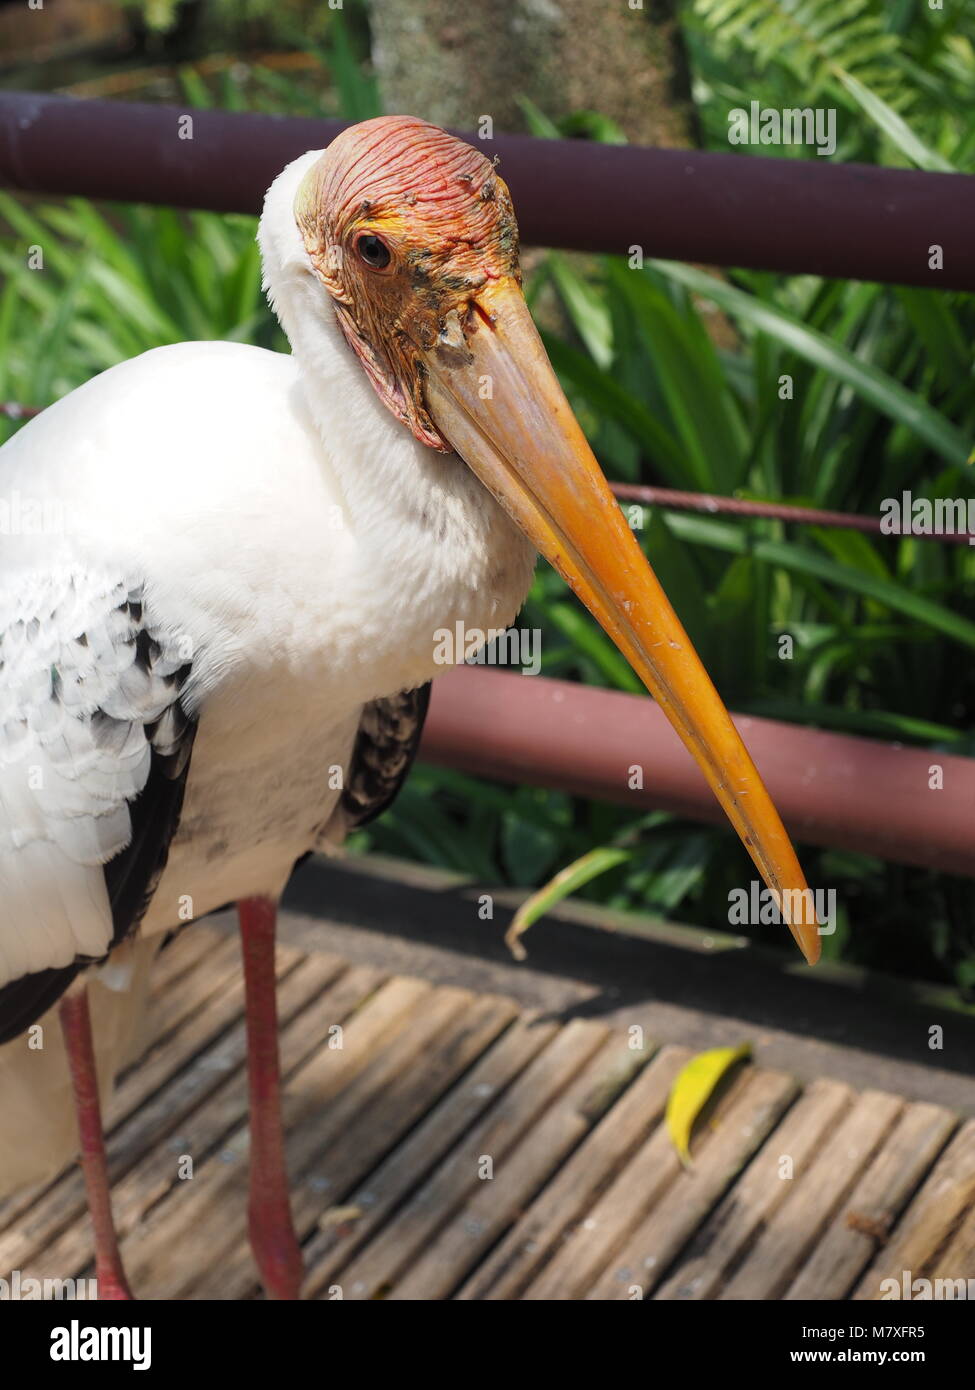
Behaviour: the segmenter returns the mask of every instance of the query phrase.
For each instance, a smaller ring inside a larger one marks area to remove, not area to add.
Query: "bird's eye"
[[[373,269],[383,269],[390,263],[391,257],[389,249],[379,237],[373,234],[363,234],[357,240],[356,245],[358,253],[363,262]]]

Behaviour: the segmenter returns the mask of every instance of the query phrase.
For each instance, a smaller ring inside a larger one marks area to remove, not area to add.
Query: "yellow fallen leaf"
[[[354,1205],[330,1207],[319,1219],[319,1228],[324,1230],[336,1226],[358,1219],[364,1214],[361,1207]]]
[[[666,1112],[666,1123],[669,1135],[684,1166],[690,1166],[690,1142],[695,1122],[721,1080],[732,1066],[751,1055],[751,1043],[745,1043],[739,1046],[711,1049],[695,1056],[680,1071],[670,1091]]]

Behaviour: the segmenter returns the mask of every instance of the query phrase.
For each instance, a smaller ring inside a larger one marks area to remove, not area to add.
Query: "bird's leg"
[[[59,1007],[59,1014],[72,1081],[81,1151],[81,1163],[95,1239],[96,1277],[99,1300],[128,1300],[132,1298],[121,1258],[113,1219],[98,1087],[97,1070],[92,1035],[87,985],[78,981],[63,995]]]
[[[291,1215],[282,1123],[275,966],[276,903],[264,898],[249,898],[237,903],[244,962],[251,1134],[250,1163],[249,1228],[255,1259],[269,1299],[298,1299],[303,1275],[303,1262]]]

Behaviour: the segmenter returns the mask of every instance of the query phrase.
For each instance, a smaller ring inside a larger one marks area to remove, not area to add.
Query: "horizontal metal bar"
[[[504,134],[489,141],[467,136],[488,154],[501,156],[501,171],[515,198],[523,240],[529,244],[625,254],[639,246],[645,256],[942,288],[975,289],[975,176],[720,153],[599,145],[583,141],[550,141]],[[290,160],[306,150],[325,146],[345,125],[336,121],[66,98],[35,93],[0,92],[0,184],[22,190],[227,211],[257,212],[271,179]],[[942,247],[943,270],[928,268],[932,246]]]
[[[548,679],[461,666],[436,679],[420,756],[426,761],[501,781],[556,789],[634,808],[663,808],[698,820],[720,822],[724,818],[707,784],[657,705],[647,698]],[[801,727],[739,714],[734,719],[789,830],[799,842],[863,852],[897,862],[975,877],[975,760]],[[929,791],[932,763],[943,767],[943,789]],[[630,768],[643,767],[643,789],[630,789]]]
[[[768,519],[803,525],[816,525],[826,528],[855,529],[868,534],[901,539],[901,532],[884,532],[881,518],[781,503],[765,502],[706,493],[702,493],[611,481],[610,486],[617,498],[650,507],[699,513],[706,516],[725,515],[748,519]],[[951,544],[966,545],[975,542],[975,535],[966,531],[948,533],[918,532],[912,539]]]

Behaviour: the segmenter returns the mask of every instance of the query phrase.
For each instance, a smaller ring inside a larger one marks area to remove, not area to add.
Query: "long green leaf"
[[[873,573],[841,564],[798,543],[752,538],[738,528],[698,517],[670,515],[666,521],[677,534],[685,539],[734,554],[750,554],[757,559],[796,573],[807,575],[870,599],[926,625],[968,647],[975,648],[975,623],[896,583],[883,580]]]
[[[874,124],[910,159],[922,170],[951,173],[958,172],[953,165],[927,146],[914,133],[903,119],[879,96],[873,92],[855,77],[841,68],[835,68],[835,75]]]
[[[759,331],[775,338],[804,359],[834,375],[889,417],[905,425],[950,462],[965,465],[973,444],[925,400],[876,367],[862,362],[851,352],[777,307],[745,293],[692,267],[676,263],[654,261],[653,266],[664,274],[696,293],[717,303],[729,313]]]
[[[537,920],[560,901],[593,879],[633,857],[634,851],[608,846],[592,850],[561,870],[544,886],[528,897],[517,911],[505,936],[505,941],[515,958],[519,960],[525,959],[527,954],[520,938]]]
[[[604,371],[610,367],[613,359],[612,327],[605,297],[572,268],[564,257],[553,253],[549,257],[550,271],[575,328],[597,366]]]

